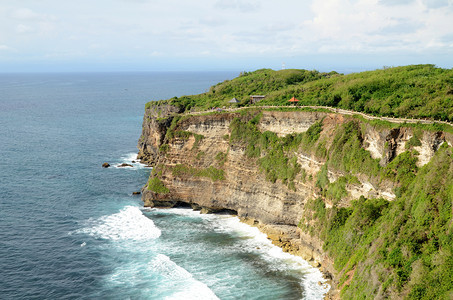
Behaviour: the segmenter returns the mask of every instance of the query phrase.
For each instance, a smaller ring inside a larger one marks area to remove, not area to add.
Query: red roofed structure
[[[294,103],[294,104],[299,101],[299,100],[294,97],[293,97],[288,101],[293,103]]]

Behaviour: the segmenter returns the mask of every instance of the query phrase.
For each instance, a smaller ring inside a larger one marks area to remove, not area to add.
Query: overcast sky
[[[284,62],[287,68],[317,69],[322,71],[335,70],[343,72],[375,69],[380,67],[424,63],[430,63],[447,68],[453,68],[453,0],[210,0],[81,0],[73,1],[51,0],[0,0],[0,72],[23,71],[150,71],[173,70],[253,70],[259,68],[281,69]]]

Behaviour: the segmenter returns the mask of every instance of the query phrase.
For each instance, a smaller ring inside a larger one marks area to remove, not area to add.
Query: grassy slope
[[[444,143],[431,162],[421,168],[416,167],[416,159],[411,148],[402,153],[386,166],[382,167],[363,148],[363,138],[358,120],[347,123],[337,129],[326,155],[326,166],[344,172],[350,176],[356,174],[364,174],[374,180],[390,180],[398,183],[395,193],[399,196],[392,203],[382,199],[370,199],[360,198],[347,207],[340,208],[335,205],[331,208],[325,207],[323,198],[332,198],[344,191],[341,179],[329,184],[323,168],[317,177],[316,183],[320,190],[321,198],[309,200],[305,208],[304,216],[300,224],[303,229],[321,238],[324,242],[324,248],[335,261],[335,267],[342,275],[341,284],[347,280],[349,271],[354,270],[353,280],[341,291],[344,299],[372,299],[376,297],[392,298],[403,296],[410,299],[450,299],[453,295],[453,218],[452,213],[453,191],[453,148]]]
[[[241,102],[240,105],[242,106],[248,103],[250,95],[268,95],[272,92],[284,90],[291,86],[331,76],[338,76],[337,72],[325,73],[321,73],[317,71],[297,70],[287,70],[275,71],[268,69],[263,69],[248,73],[243,73],[238,77],[232,80],[227,80],[211,87],[209,92],[197,95],[177,97],[167,100],[159,102],[170,103],[184,107],[187,110],[193,107],[200,109],[206,109],[214,107],[220,107],[229,105],[228,101],[235,97]],[[150,102],[146,105],[152,105],[157,104],[154,102]]]
[[[289,105],[288,100],[295,95],[300,100],[299,105],[325,105],[358,111],[380,116],[411,117],[453,121],[453,69],[445,69],[437,68],[432,65],[412,65],[408,66],[342,75],[335,72],[321,73],[316,71],[296,70],[286,70],[276,71],[265,69],[243,74],[233,80],[220,83],[212,87],[209,92],[203,94],[170,99],[166,101],[189,109],[195,107],[202,109],[217,107],[228,106],[228,101],[235,97],[241,101],[240,105],[248,105],[249,95],[258,94],[268,96],[258,105]]]

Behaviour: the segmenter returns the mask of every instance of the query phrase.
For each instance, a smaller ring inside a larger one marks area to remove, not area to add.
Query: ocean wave
[[[153,221],[145,216],[143,214],[139,208],[134,206],[127,206],[117,213],[110,215],[101,217],[97,219],[87,221],[87,227],[77,230],[76,233],[83,233],[97,238],[116,241],[119,240],[125,240],[140,241],[158,238],[161,234],[161,230],[155,226]]]
[[[114,168],[119,168],[127,170],[134,170],[143,169],[147,167],[147,165],[140,162],[137,157],[137,153],[128,153],[121,157],[118,163],[114,164],[113,165]],[[132,166],[133,167],[127,166],[129,167],[120,167],[123,163],[127,164]]]
[[[267,235],[259,231],[259,229],[240,222],[239,218],[230,216],[218,216],[220,220],[215,223],[214,229],[219,232],[229,232],[233,231],[245,238],[244,243],[244,247],[248,247],[252,251],[260,253],[261,257],[269,263],[269,266],[275,270],[295,272],[302,274],[301,284],[304,289],[304,296],[308,299],[320,299],[330,288],[319,269],[313,267],[306,261],[299,257],[283,251],[280,247],[275,246],[267,237]]]
[[[167,255],[159,254],[147,265],[153,270],[159,273],[162,277],[166,287],[173,291],[173,293],[164,297],[164,299],[170,300],[175,299],[219,299],[210,288],[205,284],[193,278],[192,274],[191,274],[183,268],[174,263]]]
[[[210,288],[205,284],[197,280],[186,270],[175,263],[167,256],[163,254],[153,254],[151,251],[148,256],[139,261],[131,259],[126,262],[119,265],[115,269],[106,279],[104,288],[108,296],[115,292],[116,297],[124,299],[164,299],[168,300],[191,299],[200,299],[213,300],[218,298]]]

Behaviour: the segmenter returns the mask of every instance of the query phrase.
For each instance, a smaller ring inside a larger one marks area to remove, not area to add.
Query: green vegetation
[[[205,157],[206,153],[203,151],[199,151],[196,156],[196,159],[199,160],[204,157]]]
[[[171,104],[179,107],[185,111],[195,108],[201,110],[216,107],[230,106],[228,102],[235,96],[240,101],[239,106],[248,105],[250,95],[267,95],[271,92],[282,90],[288,87],[319,79],[339,75],[335,72],[327,73],[321,73],[317,71],[297,70],[287,70],[275,71],[268,69],[262,69],[252,72],[247,72],[243,73],[238,77],[232,80],[227,80],[211,87],[208,92],[198,95],[177,97],[161,102]],[[147,108],[155,104],[155,102],[149,102],[146,106]]]
[[[224,153],[226,152],[218,152],[215,158],[217,161],[219,165],[219,166],[223,167],[225,163],[227,160],[228,156],[228,152]]]
[[[282,90],[265,99],[262,104],[274,104],[287,105],[288,96],[293,95],[300,100],[299,105],[319,105],[343,108],[379,116],[409,117],[416,118],[428,118],[453,121],[453,70],[436,68],[432,65],[413,65],[352,74],[317,80],[298,85],[298,89],[290,87],[286,90]]]
[[[308,145],[312,144],[318,140],[320,136],[320,134],[322,130],[322,121],[317,121],[307,130],[305,135],[304,136],[304,144]]]
[[[168,141],[172,139],[175,135],[175,130],[179,122],[183,117],[179,116],[181,115],[177,115],[173,117],[172,118],[171,124],[167,129],[167,130],[165,138]]]
[[[328,166],[332,168],[336,169],[345,173],[360,173],[368,175],[371,177],[379,175],[379,160],[372,158],[369,152],[364,149],[362,144],[363,138],[359,122],[351,121],[346,123],[337,129],[331,145],[328,152]]]
[[[192,136],[192,132],[180,130],[177,130],[173,132],[173,137],[175,137],[183,140],[187,140]]]
[[[378,116],[402,117],[411,118],[427,118],[436,120],[453,121],[453,69],[447,69],[437,68],[433,65],[411,65],[401,67],[388,68],[372,71],[343,75],[335,72],[321,73],[317,71],[297,70],[284,70],[276,71],[265,69],[244,73],[232,80],[227,80],[212,87],[208,92],[199,95],[185,96],[162,101],[158,103],[167,103],[180,107],[184,112],[193,108],[202,110],[214,107],[229,106],[228,101],[235,97],[240,100],[239,106],[249,106],[249,95],[266,95],[266,98],[255,105],[267,105],[290,106],[288,100],[294,96],[300,100],[298,105],[311,105],[335,107],[352,110]],[[148,102],[147,107],[159,104],[155,102]]]
[[[159,148],[159,152],[163,154],[167,153],[169,149],[170,148],[168,144],[162,144]]]
[[[414,136],[411,137],[408,141],[405,146],[406,149],[411,149],[414,147],[421,146],[422,144],[420,140],[422,134],[421,130],[416,130]]]
[[[382,170],[382,177],[391,179],[392,181],[397,182],[399,186],[396,191],[396,193],[398,196],[405,192],[415,177],[418,169],[416,165],[417,159],[412,152],[407,151],[400,154]]]
[[[192,150],[193,149],[197,149],[201,141],[204,137],[203,135],[192,133],[193,137],[194,135],[195,140],[193,146]]]
[[[245,146],[245,153],[247,157],[256,159],[261,170],[265,173],[267,180],[274,182],[280,180],[289,187],[294,190],[294,179],[301,169],[294,154],[304,137],[306,138],[307,134],[293,134],[280,138],[274,133],[268,131],[261,133],[256,126],[262,114],[259,113],[254,115],[250,114],[246,114],[242,118],[235,118],[230,125],[230,144],[235,144]],[[320,125],[314,124],[315,127]],[[316,131],[314,128],[312,131]]]
[[[363,139],[358,122],[351,121],[338,128],[328,151],[327,161],[316,177],[316,185],[320,191],[321,198],[310,200],[305,207],[304,216],[298,226],[324,240],[324,248],[335,261],[334,267],[341,273],[341,284],[348,279],[347,272],[355,269],[351,283],[343,288],[342,295],[344,299],[387,298],[405,294],[408,299],[450,299],[453,294],[453,218],[452,214],[453,192],[453,148],[443,144],[430,163],[419,169],[416,165],[417,160],[415,151],[404,151],[383,168],[363,148]],[[331,184],[328,179],[328,167],[349,174],[366,174],[374,182],[388,180],[397,184],[395,191],[397,197],[395,201],[389,202],[383,199],[367,199],[363,197],[352,202],[349,207],[337,207],[338,202],[347,195],[346,185],[359,183],[355,176],[348,175],[339,178]],[[327,209],[323,198],[332,200],[333,207]],[[410,143],[418,146],[419,140]],[[414,135],[418,140],[419,132]]]
[[[169,193],[169,190],[158,177],[150,177],[149,181],[148,182],[148,190],[150,190],[156,193],[163,194],[165,194]]]

